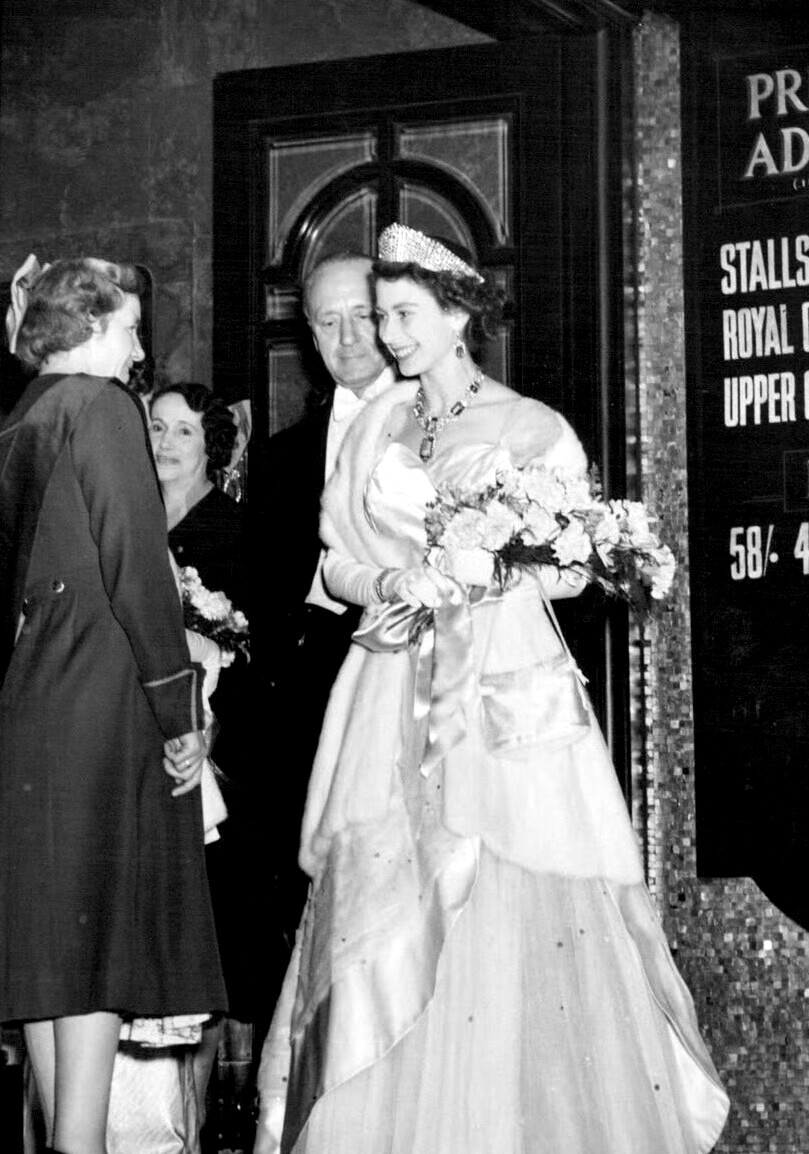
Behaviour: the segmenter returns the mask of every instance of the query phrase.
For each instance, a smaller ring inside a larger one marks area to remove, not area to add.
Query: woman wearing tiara
[[[323,500],[324,577],[334,595],[364,607],[365,615],[333,690],[315,762],[303,825],[300,860],[313,882],[295,953],[262,1056],[257,1154],[602,1154],[702,1154],[714,1147],[729,1106],[699,1032],[689,993],[674,965],[646,889],[636,841],[606,747],[590,711],[584,735],[569,743],[548,741],[546,702],[517,693],[521,670],[546,667],[565,652],[549,601],[577,595],[582,587],[548,566],[511,581],[501,593],[489,566],[459,565],[448,574],[426,564],[425,509],[440,485],[481,488],[503,467],[536,462],[584,475],[587,463],[577,437],[559,413],[486,377],[470,358],[467,342],[479,330],[490,333],[502,314],[502,295],[468,262],[444,244],[398,224],[382,232],[374,274],[380,336],[406,378],[371,404],[351,428]],[[431,609],[433,623],[414,644],[410,624]],[[500,704],[500,731],[482,703]]]

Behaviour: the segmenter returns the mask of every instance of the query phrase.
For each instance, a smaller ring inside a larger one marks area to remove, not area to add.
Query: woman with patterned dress
[[[591,712],[585,733],[569,743],[548,741],[546,704],[523,685],[565,652],[545,602],[581,592],[581,584],[546,566],[500,587],[480,562],[445,573],[426,564],[425,512],[439,485],[479,489],[504,468],[533,462],[584,474],[587,461],[574,431],[558,413],[484,376],[467,355],[469,321],[492,327],[500,296],[466,259],[421,233],[396,224],[382,234],[374,275],[380,334],[407,379],[374,402],[351,429],[323,501],[322,534],[330,551],[323,572],[333,592],[367,610],[332,694],[314,767],[302,832],[300,861],[313,880],[295,956],[262,1057],[257,1154],[609,1154],[705,1154],[717,1141],[729,1106],[697,1027],[692,1001],[671,957],[644,882],[638,847],[608,752]],[[408,627],[426,608],[434,623],[414,644]]]

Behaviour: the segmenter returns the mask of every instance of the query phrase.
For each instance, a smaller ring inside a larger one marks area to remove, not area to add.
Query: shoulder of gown
[[[580,441],[569,422],[558,412],[542,402],[526,397],[521,397],[513,402],[512,410],[504,423],[499,440],[500,447],[506,449],[515,465],[522,466],[533,460],[539,461],[549,467],[561,468],[576,473],[586,472],[587,458]]]

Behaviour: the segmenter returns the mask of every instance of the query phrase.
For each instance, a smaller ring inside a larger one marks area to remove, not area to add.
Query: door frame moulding
[[[502,0],[495,6],[488,0],[417,0],[420,5],[498,40],[512,40],[549,33],[596,31],[610,25],[632,25],[640,20],[643,10],[655,5],[641,3],[637,0],[520,0]]]
[[[584,32],[619,26],[638,25],[646,12],[658,12],[680,22],[705,13],[712,7],[706,0],[500,0],[494,5],[491,0],[415,0],[422,6],[496,40],[516,40],[551,32]],[[805,20],[805,0],[724,0],[723,8],[728,15],[749,15],[761,17],[763,11],[768,20],[789,19]]]

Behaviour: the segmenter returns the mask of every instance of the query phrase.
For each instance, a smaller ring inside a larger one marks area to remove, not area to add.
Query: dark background
[[[746,75],[792,68],[802,75],[801,97],[809,96],[809,46],[780,26],[752,31],[741,18],[736,29],[684,37],[685,90],[692,98],[684,107],[688,364],[692,614],[695,693],[695,765],[697,796],[698,869],[701,876],[752,876],[773,902],[801,924],[809,926],[809,900],[801,883],[809,850],[809,578],[794,551],[801,524],[809,521],[805,461],[809,459],[809,425],[803,411],[803,372],[809,369],[809,356],[801,348],[800,304],[809,297],[809,287],[773,288],[722,294],[721,244],[776,238],[776,272],[781,271],[781,236],[794,254],[793,237],[809,232],[809,195],[791,175],[742,177],[756,138],[762,130],[778,159],[781,129],[791,124],[809,129],[809,113],[775,116],[774,100],[762,105],[762,119],[748,119]],[[796,422],[725,427],[723,378],[787,371],[796,377]],[[722,310],[787,304],[792,354],[723,360]],[[744,529],[735,538],[744,544],[745,578],[733,579],[732,529]],[[758,564],[756,530],[747,541],[750,526],[761,527],[761,560]]]

